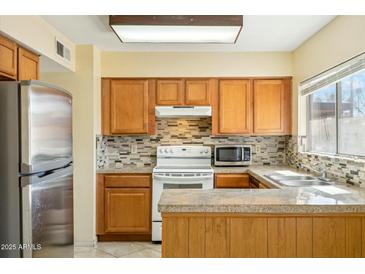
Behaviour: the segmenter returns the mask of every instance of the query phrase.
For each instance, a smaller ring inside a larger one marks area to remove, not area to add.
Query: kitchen
[[[219,45],[121,43],[112,28],[122,21],[121,16],[40,16],[0,16],[1,45],[5,49],[13,48],[13,72],[0,69],[2,80],[39,80],[64,89],[72,94],[73,154],[73,256],[78,257],[268,257],[365,257],[365,210],[363,133],[362,97],[365,92],[363,70],[365,41],[361,35],[365,21],[364,16],[262,16],[244,15],[239,23],[242,28],[235,44]],[[34,31],[43,28],[45,42],[56,39],[64,48],[61,55],[25,33]],[[330,43],[338,35],[356,43]],[[280,32],[285,32],[292,38],[280,41]],[[95,33],[89,37],[82,31],[85,26]],[[277,31],[267,35],[268,26],[277,26]],[[108,37],[104,36],[99,24],[108,29]],[[258,31],[265,33],[267,37],[252,35]],[[68,50],[71,59],[62,58]],[[24,31],[17,28],[17,24],[24,26]]]

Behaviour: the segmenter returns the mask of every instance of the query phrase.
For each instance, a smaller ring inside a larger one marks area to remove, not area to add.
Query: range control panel
[[[158,146],[157,149],[157,158],[202,158],[202,157],[206,158],[210,158],[211,156],[211,147],[207,146]]]

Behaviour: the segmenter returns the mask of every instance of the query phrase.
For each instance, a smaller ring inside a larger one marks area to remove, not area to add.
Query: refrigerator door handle
[[[21,177],[21,187],[25,187],[29,185],[41,183],[46,183],[47,181],[51,181],[54,179],[58,177],[63,177],[69,175],[73,173],[73,167],[70,163],[69,165],[60,169],[54,170],[53,171],[31,176],[25,176]]]

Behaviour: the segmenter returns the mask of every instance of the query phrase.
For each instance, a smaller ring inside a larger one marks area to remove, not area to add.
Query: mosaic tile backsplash
[[[97,136],[97,169],[110,169],[126,167],[133,167],[154,166],[156,162],[156,147],[160,145],[206,145],[213,146],[217,144],[243,144],[252,145],[253,164],[281,165],[286,163],[287,147],[289,136],[275,136],[215,137],[211,137],[211,118],[202,118],[198,119],[160,119],[156,121],[157,125],[156,135],[152,136],[127,136]],[[132,154],[133,146],[137,148]]]
[[[348,184],[360,186],[365,188],[365,159],[360,159],[344,158],[336,156],[316,155],[308,153],[298,153],[298,146],[297,137],[294,136],[288,139],[288,143],[286,159],[289,165],[293,167],[298,167],[299,165],[306,166],[302,169],[309,169],[307,167],[318,170],[319,169],[324,169],[326,172],[328,177]]]

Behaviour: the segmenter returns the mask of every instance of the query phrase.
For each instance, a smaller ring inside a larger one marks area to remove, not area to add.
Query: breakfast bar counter
[[[365,189],[357,186],[349,186],[339,183],[334,185],[309,187],[282,187],[264,176],[278,170],[294,170],[287,167],[250,167],[244,171],[257,179],[262,180],[277,188],[265,189],[223,189],[201,190],[167,190],[163,192],[158,206],[163,218],[163,233],[162,248],[164,257],[365,257]]]

